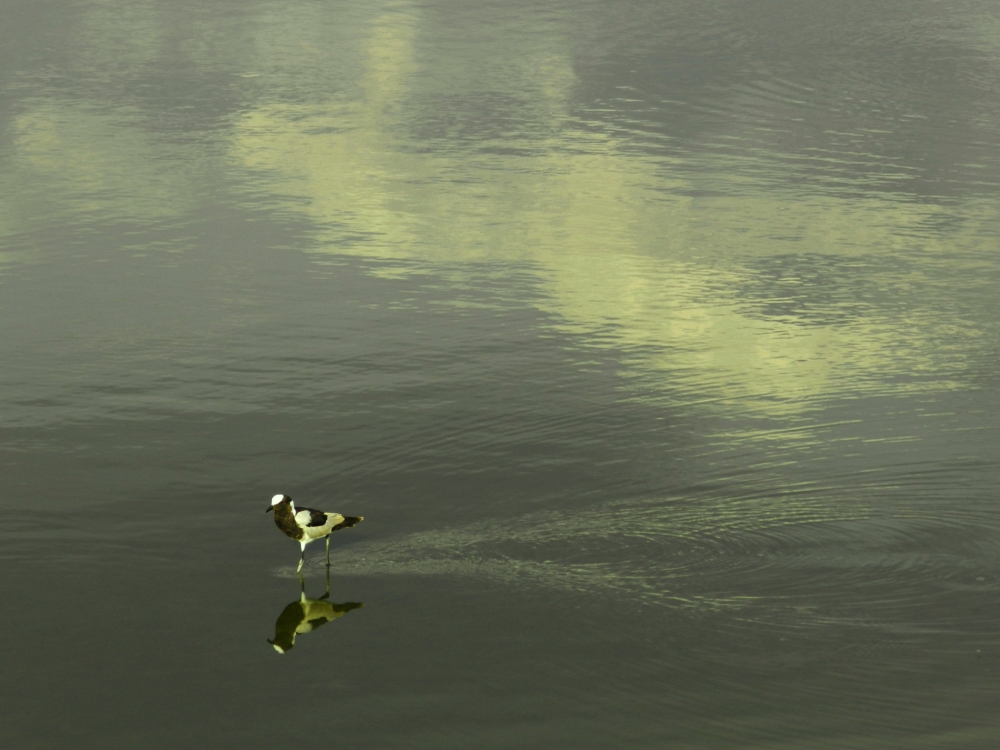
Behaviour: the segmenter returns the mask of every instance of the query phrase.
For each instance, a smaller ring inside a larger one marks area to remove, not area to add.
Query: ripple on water
[[[762,498],[677,498],[611,503],[576,512],[541,512],[510,520],[477,523],[455,528],[424,531],[390,540],[360,543],[333,553],[335,573],[346,575],[476,575],[512,586],[540,587],[617,597],[640,605],[734,614],[727,627],[739,629],[761,626],[791,632],[869,631],[869,640],[897,640],[950,631],[988,632],[990,614],[970,614],[960,605],[971,597],[996,594],[1000,571],[996,563],[997,539],[985,513],[956,508],[947,518],[924,516],[919,510],[891,511],[825,490],[800,490]]]

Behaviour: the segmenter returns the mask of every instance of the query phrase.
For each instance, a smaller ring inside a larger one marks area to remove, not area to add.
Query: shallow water
[[[0,25],[0,431],[0,561],[8,649],[0,675],[0,743],[16,748],[265,747],[332,741],[359,747],[992,748],[996,744],[1000,598],[1000,393],[997,289],[1000,278],[1000,15],[986,2],[737,2],[387,3],[14,0]],[[322,545],[310,546],[302,587],[294,572],[299,552],[263,512],[276,491],[311,506],[367,517],[333,537],[328,590]],[[319,620],[277,654],[305,605]]]

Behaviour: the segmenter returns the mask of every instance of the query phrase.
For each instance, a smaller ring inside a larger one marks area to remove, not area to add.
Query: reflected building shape
[[[329,569],[327,569],[326,588],[325,594],[315,600],[306,596],[304,578],[299,574],[301,591],[300,598],[288,604],[276,620],[274,639],[267,639],[278,653],[285,653],[294,647],[297,635],[311,632],[321,626],[344,615],[349,611],[363,607],[363,603],[357,602],[336,603],[328,601],[330,594]]]

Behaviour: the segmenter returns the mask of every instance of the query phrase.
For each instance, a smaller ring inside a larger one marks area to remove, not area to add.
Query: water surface
[[[8,648],[0,680],[0,741],[19,748],[256,747],[334,741],[358,747],[993,748],[998,731],[1000,399],[997,291],[1000,278],[1000,16],[989,2],[392,2],[14,1],[0,26],[0,446],[4,480],[0,534]],[[299,551],[262,512],[277,491],[305,505],[367,517],[334,537],[328,590],[321,544],[310,549],[303,583],[293,575]],[[322,621],[281,655],[273,647],[308,604]]]

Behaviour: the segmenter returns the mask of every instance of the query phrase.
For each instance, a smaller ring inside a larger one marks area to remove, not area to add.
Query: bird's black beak
[[[269,505],[265,511],[265,513],[269,512],[273,510],[273,505],[270,506]]]

